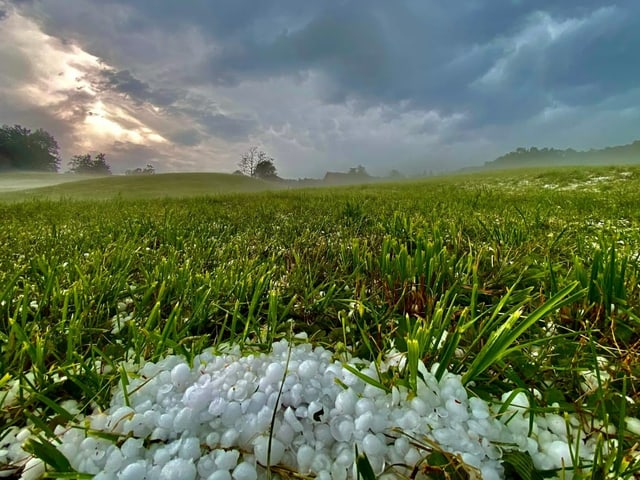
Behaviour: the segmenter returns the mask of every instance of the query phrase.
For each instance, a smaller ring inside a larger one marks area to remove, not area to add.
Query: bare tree
[[[264,151],[253,145],[250,149],[241,155],[241,160],[238,164],[240,171],[247,176],[254,177],[256,176],[256,169],[259,164],[263,162],[269,162],[273,165],[273,158],[269,157]]]

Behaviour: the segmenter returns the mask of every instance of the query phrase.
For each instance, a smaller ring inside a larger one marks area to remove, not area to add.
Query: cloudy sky
[[[151,162],[158,171],[235,171],[241,153],[254,144],[273,156],[280,175],[290,178],[322,176],[326,170],[344,170],[362,163],[372,174],[385,175],[393,168],[411,174],[479,165],[519,146],[544,146],[582,149],[628,143],[640,138],[640,0],[571,0],[321,0],[0,0],[0,123],[47,129],[59,142],[65,164],[72,154],[103,150],[115,173]]]

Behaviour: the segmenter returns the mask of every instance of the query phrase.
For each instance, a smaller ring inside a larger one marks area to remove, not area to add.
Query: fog
[[[33,172],[13,172],[11,173],[4,173],[0,174],[0,192],[8,192],[33,189],[55,185],[79,180],[79,175],[68,175],[51,173]]]

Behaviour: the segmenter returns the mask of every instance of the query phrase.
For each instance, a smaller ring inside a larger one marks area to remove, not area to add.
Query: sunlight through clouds
[[[12,46],[12,53],[0,52],[0,59],[6,59],[5,65],[18,64],[22,61],[22,68],[5,69],[4,76],[23,74],[22,79],[14,78],[14,88],[10,91],[14,102],[23,102],[53,111],[60,120],[73,121],[73,136],[76,140],[74,147],[89,150],[107,149],[115,142],[127,142],[133,144],[162,144],[168,142],[163,136],[125,110],[126,99],[101,89],[95,78],[114,69],[106,64],[99,58],[83,50],[71,41],[65,41],[48,35],[42,31],[36,22],[21,15],[16,11],[12,11],[3,22],[2,36],[5,43]]]

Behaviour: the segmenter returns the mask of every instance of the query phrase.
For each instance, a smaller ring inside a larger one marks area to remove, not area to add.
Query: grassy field
[[[229,193],[243,193],[273,190],[280,188],[279,184],[237,175],[214,173],[194,173],[117,176],[98,177],[92,176],[26,173],[0,174],[0,201],[18,201],[34,199],[48,200],[71,199],[77,200],[106,199],[141,199],[171,197],[181,198]]]
[[[111,388],[123,381],[120,363],[155,359],[172,352],[191,357],[205,347],[231,341],[263,349],[294,332],[307,332],[312,343],[373,360],[394,350],[408,354],[407,366],[382,375],[385,385],[415,386],[417,359],[460,373],[470,393],[487,400],[516,389],[530,394],[536,410],[576,413],[602,445],[595,463],[577,468],[574,478],[632,478],[639,473],[638,436],[625,422],[640,415],[640,168],[604,168],[513,171],[344,188],[237,193],[256,189],[255,182],[234,176],[166,175],[96,179],[4,196],[0,208],[0,400],[10,396],[0,414],[0,426],[30,425],[46,439],[56,424],[74,418],[58,404],[74,398],[85,412],[108,407]],[[100,202],[85,200],[90,194],[106,199]]]

